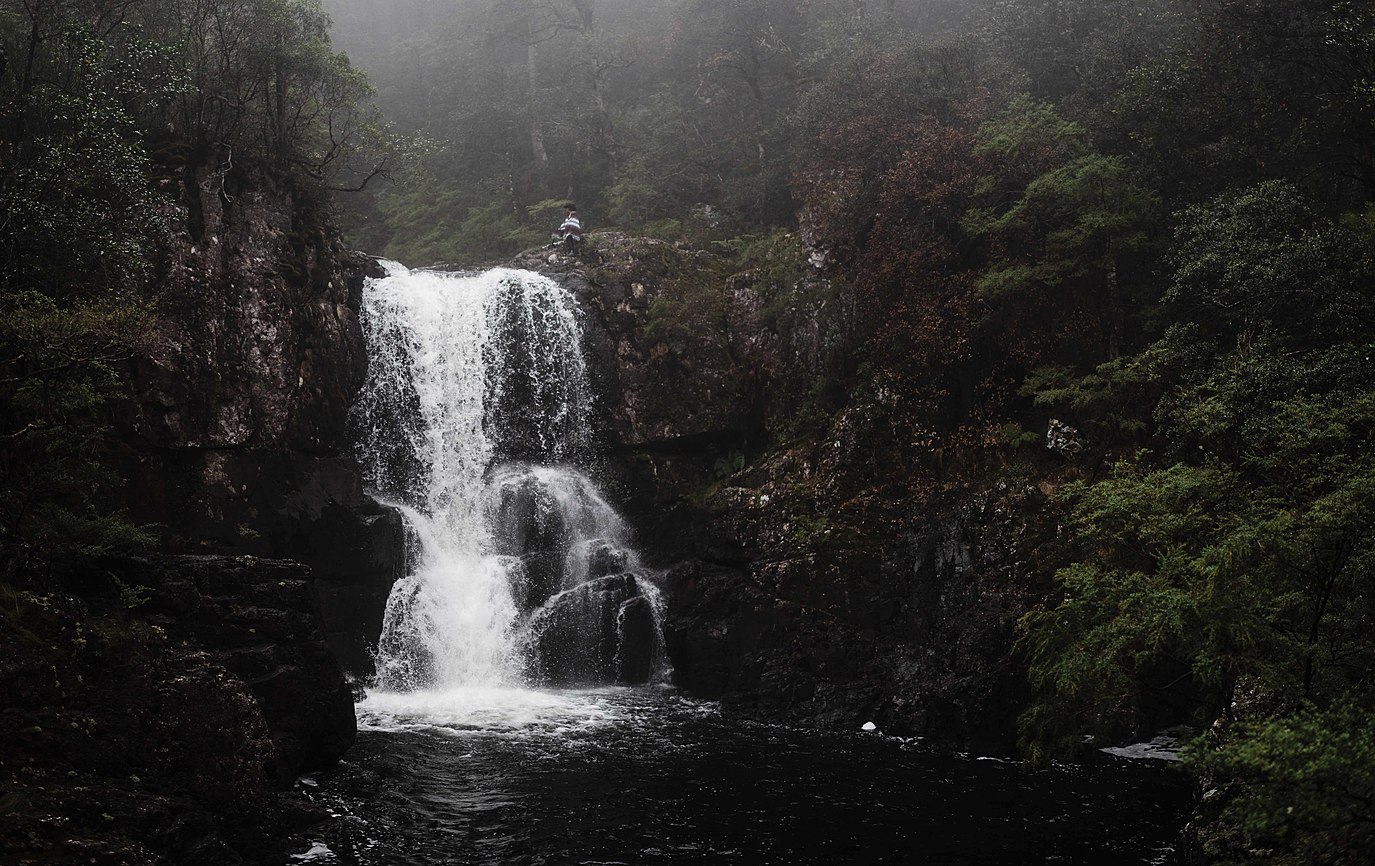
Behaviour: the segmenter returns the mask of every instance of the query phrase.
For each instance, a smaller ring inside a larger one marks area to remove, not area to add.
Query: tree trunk
[[[537,52],[527,19],[526,26],[526,65],[528,89],[528,104],[529,134],[535,175],[542,175],[548,163],[548,157],[545,147],[544,138],[540,122],[540,114],[537,103]]]

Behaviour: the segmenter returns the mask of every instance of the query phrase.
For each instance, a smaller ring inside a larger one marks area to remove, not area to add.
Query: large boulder
[[[171,636],[204,649],[210,659],[240,679],[253,695],[264,717],[274,753],[268,769],[276,783],[287,785],[304,771],[332,766],[353,743],[356,733],[352,691],[326,640],[311,589],[314,578],[309,568],[293,561],[265,560],[247,556],[168,556],[111,561],[107,566],[129,587],[145,587],[149,598],[140,613]]]
[[[554,685],[582,685],[615,682],[631,684],[649,681],[656,645],[652,607],[632,574],[623,573],[599,577],[556,595],[534,614],[530,626],[536,671],[542,680]]]

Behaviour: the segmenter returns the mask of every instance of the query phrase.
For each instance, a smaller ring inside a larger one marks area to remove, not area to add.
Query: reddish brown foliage
[[[961,426],[980,426],[987,411],[980,396],[1000,391],[990,385],[992,348],[983,344],[980,326],[987,314],[975,288],[977,270],[957,221],[970,206],[978,176],[971,153],[977,128],[987,111],[987,92],[975,79],[942,80],[937,70],[882,56],[865,67],[856,86],[838,88],[826,102],[825,121],[794,181],[808,224],[855,293],[862,335],[862,352],[898,435],[911,434],[896,444],[926,450],[941,447]]]

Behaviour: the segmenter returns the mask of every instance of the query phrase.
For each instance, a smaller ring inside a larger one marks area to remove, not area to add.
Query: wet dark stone
[[[325,638],[311,592],[314,574],[299,562],[223,556],[160,556],[125,560],[112,560],[106,565],[127,584],[149,587],[149,599],[142,612],[171,636],[205,648],[210,659],[244,681],[260,706],[275,753],[268,770],[278,784],[287,785],[305,770],[331,766],[352,745],[356,732],[352,692]]]
[[[652,613],[632,574],[616,574],[589,581],[552,599],[546,607],[536,614],[534,649],[540,676],[551,685],[578,685],[619,681],[645,682],[648,678],[654,644]]]
[[[558,551],[535,551],[521,557],[525,572],[522,584],[513,588],[516,603],[524,613],[536,609],[559,590],[561,584],[564,565],[564,556]]]
[[[404,576],[407,566],[404,521],[397,510],[369,500],[353,509],[336,506],[323,510],[318,520],[302,525],[293,554],[312,568],[311,590],[320,615],[325,640],[346,672],[360,680],[373,675],[375,642],[381,631],[387,601],[393,584]]]
[[[627,551],[602,540],[594,540],[588,544],[587,556],[588,578],[597,578],[625,571],[629,560],[629,555]]]
[[[623,602],[618,613],[618,630],[619,644],[617,656],[616,681],[622,684],[644,684],[651,678],[655,646],[655,626],[652,606],[649,600],[642,595]]]
[[[497,553],[518,556],[534,551],[558,551],[566,547],[570,533],[560,514],[543,500],[538,482],[532,478],[524,478],[520,484],[502,488],[502,496],[494,516],[494,525],[500,528],[496,531]]]

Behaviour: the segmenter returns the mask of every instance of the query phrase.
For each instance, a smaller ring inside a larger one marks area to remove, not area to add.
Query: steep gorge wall
[[[301,773],[336,762],[356,737],[352,690],[339,661],[364,669],[390,586],[402,567],[402,530],[399,516],[367,498],[347,450],[347,412],[366,368],[357,306],[367,260],[342,249],[317,197],[274,175],[241,168],[227,175],[185,169],[183,181],[168,181],[171,237],[154,262],[159,308],[147,350],[124,371],[129,390],[114,419],[116,456],[126,479],[123,505],[130,518],[161,535],[160,552],[70,561],[17,545],[0,545],[0,587],[8,601],[0,615],[0,692],[13,697],[0,714],[0,786],[8,791],[0,830],[0,859],[5,862],[206,863],[284,862],[279,839],[325,816],[285,791]]]
[[[855,393],[838,414],[821,424],[793,424],[845,358],[837,357],[847,314],[819,274],[804,271],[788,280],[758,269],[743,272],[720,257],[655,241],[602,233],[588,261],[529,256],[517,263],[555,274],[580,296],[589,315],[589,345],[599,370],[613,468],[608,474],[648,544],[670,569],[669,645],[678,683],[696,694],[720,698],[727,710],[762,718],[834,727],[855,727],[872,720],[885,730],[988,751],[1009,752],[1015,741],[1015,717],[1025,699],[1023,666],[1014,653],[1014,622],[1036,595],[1036,512],[1044,496],[1026,484],[954,485],[886,465],[869,420],[881,395]]]
[[[231,554],[295,559],[311,567],[315,598],[327,609],[331,645],[352,671],[368,669],[367,642],[379,632],[382,605],[402,566],[403,531],[398,515],[366,498],[347,445],[347,412],[367,370],[358,310],[362,281],[371,261],[344,248],[330,225],[318,192],[304,191],[262,172],[231,179],[200,175],[178,182],[174,238],[159,264],[160,313],[153,349],[131,365],[132,393],[120,425],[128,459],[127,505],[134,519],[159,525],[168,551],[197,554]]]

